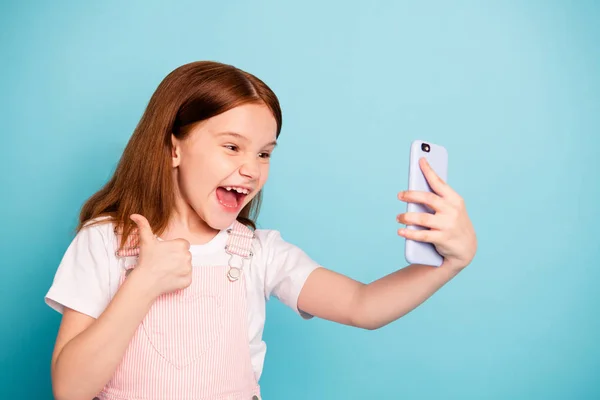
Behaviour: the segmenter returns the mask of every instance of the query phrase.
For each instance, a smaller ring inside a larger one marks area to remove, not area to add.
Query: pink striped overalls
[[[242,266],[252,257],[251,246],[255,234],[244,225],[236,221],[228,233],[228,240],[224,250],[231,255],[228,266],[194,265],[192,283],[188,288],[159,296],[133,336],[121,362],[114,374],[97,398],[103,400],[260,400],[260,389],[251,364],[247,323],[246,290]],[[139,255],[135,230],[123,249],[117,252],[117,256],[130,257]],[[122,284],[134,264],[125,268],[121,280]]]

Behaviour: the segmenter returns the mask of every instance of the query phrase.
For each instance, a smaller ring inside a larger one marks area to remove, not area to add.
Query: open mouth
[[[249,189],[241,187],[230,186],[218,187],[216,191],[217,198],[221,205],[229,209],[233,210],[237,210],[244,201],[245,197],[250,193]]]

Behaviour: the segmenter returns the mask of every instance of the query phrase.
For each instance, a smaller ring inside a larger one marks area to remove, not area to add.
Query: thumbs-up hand
[[[163,294],[186,288],[192,283],[192,256],[190,252],[190,243],[184,239],[177,239],[165,241],[159,241],[154,235],[146,218],[138,214],[132,214],[130,218],[135,222],[138,227],[140,252],[138,265],[135,269],[140,274],[144,274],[151,284],[154,293],[157,297]]]

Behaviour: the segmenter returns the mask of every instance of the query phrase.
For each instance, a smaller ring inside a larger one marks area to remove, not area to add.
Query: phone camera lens
[[[429,152],[430,150],[430,146],[428,144],[424,143],[422,143],[421,148],[424,152]]]

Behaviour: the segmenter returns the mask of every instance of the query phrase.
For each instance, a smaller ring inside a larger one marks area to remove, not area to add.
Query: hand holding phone
[[[447,181],[448,159],[448,155],[447,151],[443,146],[420,140],[416,140],[411,144],[410,151],[409,166],[408,191],[418,191],[433,192],[419,165],[419,159],[424,156],[436,174],[443,180]],[[438,252],[433,244],[429,243],[406,239],[405,244],[405,257],[407,262],[411,264],[422,264],[440,267],[444,260]],[[407,203],[407,212],[412,213],[436,213],[430,207],[424,204],[412,203]],[[407,225],[407,229],[416,230],[429,229],[424,227],[416,225]]]

